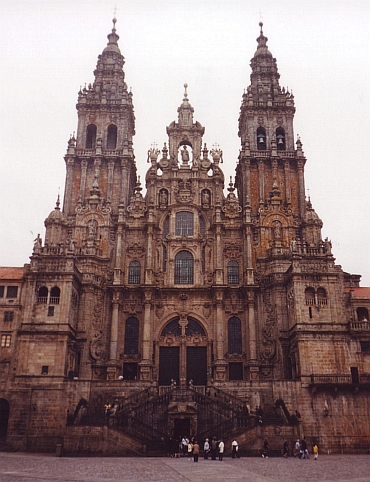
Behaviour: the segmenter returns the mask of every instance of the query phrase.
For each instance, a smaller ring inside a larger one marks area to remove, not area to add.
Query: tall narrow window
[[[262,127],[258,127],[257,132],[257,149],[260,150],[266,150],[266,132],[264,128]]]
[[[193,284],[193,280],[194,262],[193,257],[191,253],[187,251],[180,251],[175,258],[175,273],[174,280],[175,284]]]
[[[283,128],[280,127],[276,129],[276,135],[277,149],[280,150],[284,150],[286,149],[285,136],[285,132]]]
[[[132,261],[129,266],[128,283],[131,284],[140,284],[141,265],[139,261]]]
[[[107,135],[107,149],[111,149],[112,150],[116,149],[117,139],[117,126],[116,126],[113,124],[112,124],[108,126]]]
[[[229,262],[227,266],[228,284],[239,284],[239,267],[238,263],[234,260]]]
[[[127,319],[125,327],[124,353],[125,354],[138,354],[139,332],[139,323],[138,319],[134,317],[131,317]]]
[[[95,148],[96,142],[96,137],[97,129],[96,125],[92,124],[91,124],[87,127],[86,136],[86,143],[85,145],[86,149],[91,149]]]
[[[236,317],[231,317],[228,322],[228,353],[233,354],[242,354],[242,340],[241,323],[240,319]]]
[[[193,236],[194,232],[194,217],[193,213],[184,211],[185,212],[180,212],[176,213],[176,217],[175,234],[177,236]]]

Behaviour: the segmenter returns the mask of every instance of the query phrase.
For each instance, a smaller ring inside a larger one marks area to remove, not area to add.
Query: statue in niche
[[[190,158],[189,156],[189,152],[186,145],[184,145],[182,150],[180,151],[181,153],[182,160],[183,164],[188,164]]]
[[[160,206],[167,206],[168,198],[167,191],[164,189],[162,189],[159,194],[159,202]]]
[[[273,226],[274,239],[277,240],[281,239],[282,235],[282,227],[280,222],[278,221],[274,221]]]
[[[91,219],[88,224],[88,239],[90,240],[94,240],[96,236],[96,224],[97,224],[95,220]]]
[[[210,203],[210,194],[208,190],[203,190],[202,193],[202,204],[208,206]]]

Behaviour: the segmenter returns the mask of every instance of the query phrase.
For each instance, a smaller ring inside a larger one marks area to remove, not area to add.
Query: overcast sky
[[[363,275],[362,286],[370,286],[370,87],[370,2],[366,0],[264,0],[189,0],[185,2],[173,0],[90,1],[84,0],[8,0],[0,5],[0,103],[1,107],[0,126],[0,266],[21,266],[29,261],[34,240],[39,232],[44,239],[44,220],[53,209],[59,192],[62,199],[65,179],[64,157],[69,137],[77,128],[76,100],[79,87],[93,82],[97,58],[106,45],[116,4],[117,29],[120,49],[126,60],[124,68],[128,85],[132,87],[136,119],[135,153],[138,170],[143,181],[147,167],[147,151],[155,141],[160,149],[167,140],[166,127],[177,118],[177,109],[183,98],[183,83],[188,83],[189,100],[195,110],[194,116],[205,128],[204,140],[210,148],[216,142],[223,151],[226,184],[234,173],[239,150],[238,117],[243,89],[250,84],[250,61],[256,50],[261,19],[269,49],[277,60],[281,85],[293,91],[296,106],[295,135],[300,135],[307,160],[305,171],[306,186],[314,208],[324,223],[323,236],[332,240],[334,257],[345,271]]]

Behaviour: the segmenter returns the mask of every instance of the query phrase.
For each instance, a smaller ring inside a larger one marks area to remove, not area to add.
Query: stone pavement
[[[228,456],[221,462],[201,459],[196,463],[185,458],[178,459],[168,458],[81,458],[66,457],[58,458],[52,455],[46,455],[0,452],[0,482],[51,482],[55,481],[72,482],[164,482],[245,482],[320,482],[324,481],[347,482],[370,482],[370,455],[320,455],[318,460],[314,461],[312,457],[308,460],[302,460],[278,458],[250,458],[232,459]]]

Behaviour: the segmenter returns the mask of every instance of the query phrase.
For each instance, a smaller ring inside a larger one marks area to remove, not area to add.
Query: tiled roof
[[[0,279],[22,280],[22,279],[24,275],[24,268],[22,267],[0,267]]]
[[[359,287],[349,288],[350,287],[346,288],[345,289],[346,292],[351,292],[349,291],[353,290],[353,296],[356,297],[366,297],[370,298],[370,287]]]

